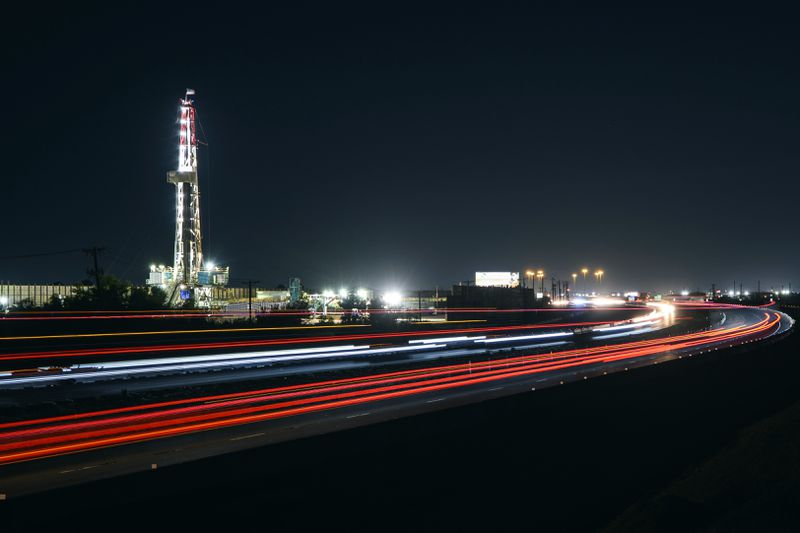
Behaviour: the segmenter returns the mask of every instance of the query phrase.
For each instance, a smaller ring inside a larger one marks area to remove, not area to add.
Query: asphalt
[[[725,346],[700,345],[691,348],[619,362],[606,363],[530,376],[513,377],[502,381],[470,386],[444,392],[438,391],[291,417],[162,439],[7,465],[0,468],[0,493],[9,499],[46,490],[147,470],[156,469],[218,455],[386,421],[522,393],[530,394],[543,389],[603,375],[661,363]],[[764,311],[742,309],[726,311],[724,318],[728,327],[753,323]],[[785,316],[780,331],[785,332],[792,322]],[[754,339],[742,339],[748,343]]]

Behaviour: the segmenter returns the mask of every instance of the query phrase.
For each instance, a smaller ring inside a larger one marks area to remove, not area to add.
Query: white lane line
[[[363,413],[347,416],[346,418],[350,419],[353,418],[370,415],[372,413],[368,412],[367,413]]]
[[[259,433],[249,435],[236,437],[229,439],[231,441],[235,441],[253,438],[259,437],[265,435],[264,431]]]
[[[60,471],[59,474],[65,474],[69,473],[82,471],[95,468],[100,465],[92,465],[88,466],[84,466],[84,467]]]
[[[440,402],[438,401],[442,401],[446,398],[438,398],[427,401],[426,403],[430,404],[431,403]]]

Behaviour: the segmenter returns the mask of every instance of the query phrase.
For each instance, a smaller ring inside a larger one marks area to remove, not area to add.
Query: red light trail
[[[496,361],[457,364],[379,374],[221,395],[201,397],[57,417],[0,424],[0,460],[0,464],[10,463],[251,423],[432,392],[461,388],[552,371],[616,362],[692,348],[717,346],[731,342],[742,342],[769,334],[777,328],[781,320],[780,313],[764,310],[762,319],[753,324],[707,330],[665,338],[559,351],[548,354],[524,355]]]

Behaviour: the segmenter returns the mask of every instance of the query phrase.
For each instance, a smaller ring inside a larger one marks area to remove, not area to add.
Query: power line
[[[17,259],[40,257],[69,254],[72,253],[83,252],[85,249],[80,248],[76,249],[72,249],[52,252],[46,252],[30,254],[14,255],[8,256],[4,256],[0,257],[0,260]]]

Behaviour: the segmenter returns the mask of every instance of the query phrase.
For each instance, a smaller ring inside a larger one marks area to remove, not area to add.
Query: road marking
[[[502,385],[501,387],[497,387],[489,389],[488,390],[487,392],[495,391],[503,389]]]
[[[61,474],[65,474],[69,473],[82,471],[95,468],[101,465],[89,465],[91,466],[86,466],[79,468],[71,469],[58,472]]]
[[[363,413],[347,416],[346,418],[350,419],[353,418],[370,415],[372,413],[366,412],[368,413]]]
[[[249,435],[236,437],[229,439],[231,441],[235,441],[253,438],[265,435],[264,431],[259,433]]]
[[[446,398],[438,398],[436,399],[430,400],[425,403],[433,403],[441,401],[442,401]]]

